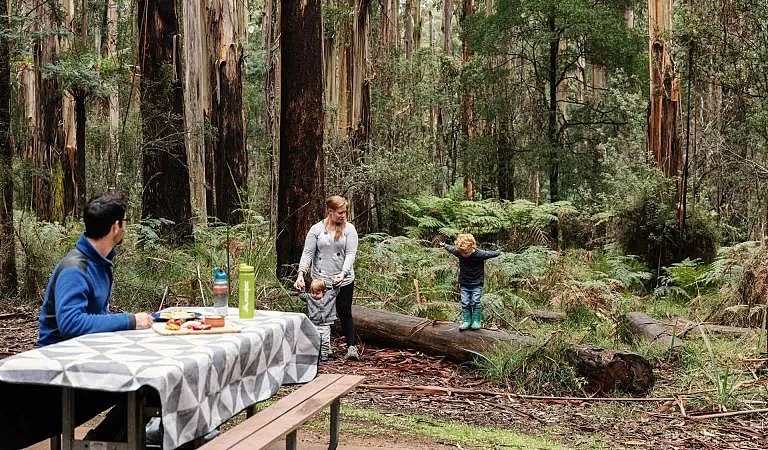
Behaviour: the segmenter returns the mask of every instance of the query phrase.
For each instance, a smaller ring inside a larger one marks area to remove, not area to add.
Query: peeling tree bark
[[[671,46],[667,39],[671,32],[672,10],[672,0],[648,0],[649,18],[650,95],[650,102],[648,116],[648,144],[650,152],[654,154],[657,164],[664,174],[669,177],[675,177],[679,175],[682,163],[682,155],[680,149],[678,133],[678,125],[680,113],[679,98],[679,80],[670,50]]]
[[[184,59],[185,87],[184,91],[185,121],[187,126],[186,145],[190,184],[190,196],[193,218],[199,224],[203,225],[207,223],[208,206],[207,201],[207,195],[213,195],[207,192],[206,186],[210,186],[205,167],[206,149],[204,132],[206,121],[206,117],[210,112],[207,48],[205,40],[205,21],[206,1],[194,0],[184,0],[183,5],[184,35]]]
[[[226,223],[240,223],[243,219],[242,208],[248,205],[241,203],[247,199],[248,160],[246,151],[245,128],[243,105],[243,48],[245,12],[243,2],[227,0],[209,0],[208,5],[206,26],[210,96],[210,124],[215,131],[206,148],[212,169],[212,184],[214,190],[213,209],[209,208],[213,216]]]

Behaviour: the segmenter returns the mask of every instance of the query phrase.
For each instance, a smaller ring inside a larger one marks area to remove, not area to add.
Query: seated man
[[[86,230],[73,249],[56,265],[46,288],[40,313],[38,346],[43,346],[81,335],[93,333],[148,328],[152,325],[152,316],[144,312],[135,314],[123,313],[111,314],[108,309],[113,280],[112,261],[116,253],[115,246],[122,243],[125,230],[125,197],[118,193],[105,193],[90,200],[82,212]]]
[[[147,328],[152,326],[152,316],[148,313],[109,313],[109,303],[113,281],[113,268],[112,261],[116,253],[115,247],[122,243],[125,232],[126,199],[121,193],[107,192],[91,199],[83,210],[85,230],[71,251],[59,261],[55,267],[45,290],[39,320],[39,337],[36,345],[42,347],[85,334]],[[90,391],[78,391],[75,411],[77,424],[82,423],[110,407],[115,406],[102,423],[87,438],[97,440],[114,440],[123,438],[126,418],[125,394]],[[34,442],[61,433],[61,416],[55,413],[48,421],[33,420]],[[52,411],[61,411],[61,395],[59,390],[46,386],[39,386],[40,401],[44,401]]]

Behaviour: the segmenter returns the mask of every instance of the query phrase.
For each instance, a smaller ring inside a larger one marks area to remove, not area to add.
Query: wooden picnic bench
[[[200,450],[251,450],[264,448],[285,436],[287,450],[296,450],[296,430],[330,404],[330,433],[329,450],[337,449],[338,441],[340,399],[364,380],[365,376],[334,374],[321,374],[310,382],[279,400],[272,405],[250,417],[238,425],[200,447]]]

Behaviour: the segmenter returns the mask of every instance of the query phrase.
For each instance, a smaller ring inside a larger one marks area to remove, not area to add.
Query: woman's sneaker
[[[360,360],[360,356],[357,347],[353,345],[354,346],[349,346],[347,349],[347,353],[346,357],[347,359],[351,359]]]

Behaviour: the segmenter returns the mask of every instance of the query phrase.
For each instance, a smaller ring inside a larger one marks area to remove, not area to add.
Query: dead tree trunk
[[[320,1],[303,2],[294,0],[282,0],[280,14],[280,134],[278,198],[278,214],[275,244],[276,248],[276,273],[279,278],[295,278],[295,264],[300,260],[305,236],[312,224],[323,216],[324,181],[323,129],[324,122],[322,64],[322,21]]]
[[[529,336],[515,335],[500,331],[483,329],[474,331],[459,332],[457,323],[432,320],[353,305],[352,312],[358,334],[364,341],[411,348],[430,354],[444,356],[452,361],[461,362],[471,361],[479,354],[486,352],[495,345],[512,344],[522,346],[542,345],[541,341]],[[651,364],[641,356],[628,352],[623,352],[586,346],[574,346],[567,350],[565,357],[571,365],[575,367],[579,375],[586,378],[588,391],[606,393],[618,389],[637,395],[646,394],[655,382]]]
[[[675,334],[665,325],[655,320],[643,312],[628,312],[625,317],[628,329],[631,333],[642,336],[650,340],[655,345],[667,349],[672,349],[680,347],[684,345],[683,341],[675,336]]]

